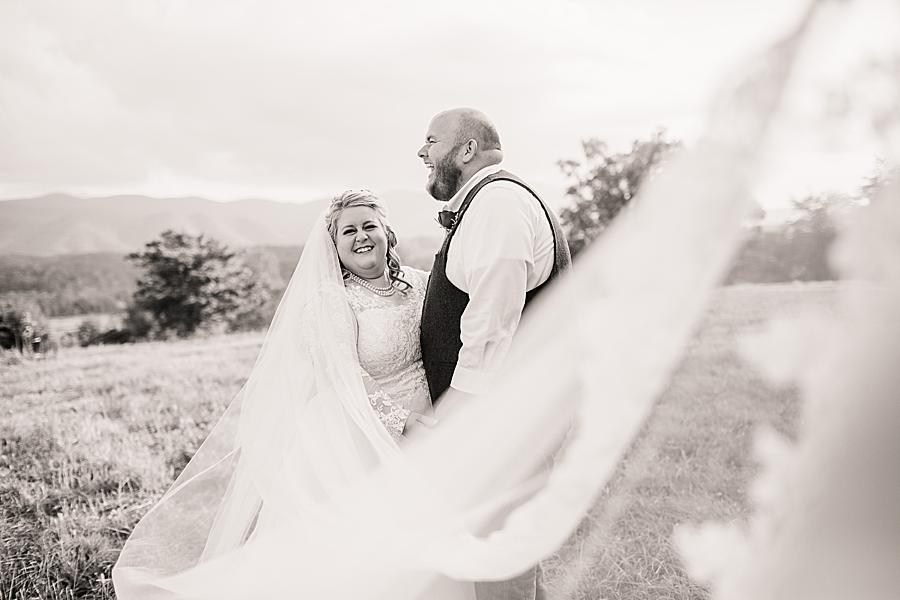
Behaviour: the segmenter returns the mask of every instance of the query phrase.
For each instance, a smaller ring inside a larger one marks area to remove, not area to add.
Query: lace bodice
[[[404,279],[413,286],[405,294],[387,298],[379,296],[353,283],[348,283],[346,289],[349,303],[355,314],[358,326],[357,350],[364,379],[371,378],[367,383],[370,400],[384,423],[396,438],[400,435],[409,412],[425,413],[432,406],[422,363],[419,336],[419,327],[428,273],[408,267],[403,267]]]

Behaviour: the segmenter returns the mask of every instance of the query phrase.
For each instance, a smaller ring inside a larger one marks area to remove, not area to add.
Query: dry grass
[[[671,542],[673,528],[680,523],[741,519],[747,512],[747,488],[757,468],[749,455],[752,436],[759,426],[768,425],[789,436],[795,433],[801,406],[794,390],[769,388],[737,355],[737,342],[741,333],[755,329],[771,316],[795,314],[812,306],[826,309],[834,303],[835,284],[810,284],[806,285],[738,286],[719,290],[708,313],[679,368],[642,431],[597,505],[565,547],[544,566],[551,599],[700,599],[709,597],[704,589],[691,582],[685,574]]]
[[[0,598],[12,600],[29,598],[112,598],[109,574],[121,546],[134,524],[179,472],[241,384],[255,356],[260,340],[259,335],[238,335],[215,339],[61,351],[58,358],[0,366]]]
[[[112,598],[109,571],[128,532],[182,467],[241,384],[251,365],[262,338],[244,334],[193,341],[63,350],[56,359],[23,362],[0,356],[0,599]],[[767,423],[788,434],[794,431],[800,408],[793,392],[769,390],[737,357],[734,344],[737,333],[777,312],[796,310],[808,303],[827,306],[833,297],[834,285],[742,287],[720,290],[708,317],[653,416],[602,499],[564,549],[545,565],[551,596],[563,598],[706,598],[706,593],[686,579],[669,541],[674,524],[711,518],[738,519],[745,513],[746,488],[755,468],[747,458],[751,434],[757,425]]]

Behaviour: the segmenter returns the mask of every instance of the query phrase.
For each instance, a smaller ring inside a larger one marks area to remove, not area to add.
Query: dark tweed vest
[[[448,251],[454,235],[468,208],[478,193],[485,185],[498,180],[510,181],[521,186],[529,192],[540,205],[551,227],[554,243],[554,263],[548,280],[526,293],[525,307],[563,271],[570,267],[571,257],[567,241],[556,216],[527,184],[511,173],[502,170],[483,179],[469,192],[458,209],[456,220],[447,233],[435,260],[428,283],[422,315],[420,335],[423,361],[432,401],[436,403],[443,392],[449,388],[462,344],[460,337],[460,321],[470,297],[451,283],[446,274]]]

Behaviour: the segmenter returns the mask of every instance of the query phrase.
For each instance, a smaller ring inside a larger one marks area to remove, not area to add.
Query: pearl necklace
[[[374,286],[366,280],[348,271],[348,277],[361,286],[377,295],[385,297],[393,295],[396,290],[392,283],[386,287],[382,288]]]

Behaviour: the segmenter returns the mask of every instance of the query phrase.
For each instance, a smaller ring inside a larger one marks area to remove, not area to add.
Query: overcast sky
[[[791,29],[808,4],[801,0],[601,1],[410,1],[362,2],[105,0],[70,2],[0,0],[0,199],[60,191],[82,194],[200,195],[223,201],[252,196],[300,202],[359,185],[377,190],[422,189],[426,172],[416,155],[431,115],[458,104],[480,108],[493,118],[502,136],[507,167],[546,190],[561,190],[565,184],[555,161],[579,156],[581,139],[594,136],[620,148],[664,125],[672,136],[689,142],[699,136],[712,92],[749,56]],[[778,162],[796,160],[789,177],[775,169],[759,191],[763,205],[775,205],[814,187],[848,187],[870,168],[877,150],[863,134],[824,149],[825,163],[811,157],[810,148]],[[872,2],[855,27],[858,33],[810,62],[834,64],[834,53],[850,54],[859,37],[889,36],[894,17],[887,2]]]

